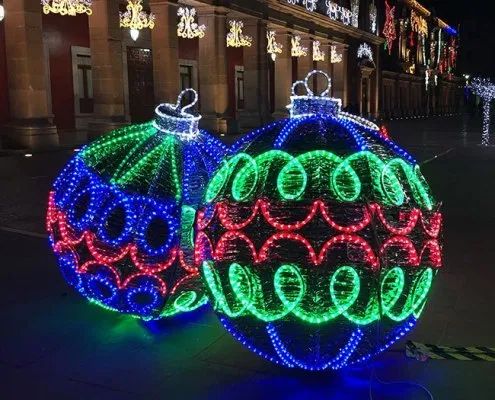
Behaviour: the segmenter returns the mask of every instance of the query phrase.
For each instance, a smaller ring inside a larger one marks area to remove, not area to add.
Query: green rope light
[[[361,198],[378,201],[391,206],[402,206],[410,196],[422,207],[431,210],[434,206],[434,202],[418,166],[414,167],[400,158],[384,161],[376,155],[367,151],[362,151],[343,158],[324,150],[311,151],[295,157],[283,151],[271,150],[254,158],[244,153],[240,153],[224,164],[213,178],[206,191],[205,200],[209,203],[219,198],[231,196],[236,201],[252,201],[260,192],[277,200],[303,200],[309,186],[318,196],[334,198],[339,201],[354,202]],[[276,187],[268,187],[272,181],[276,181]],[[228,186],[231,190],[230,194],[226,193]]]
[[[412,275],[412,281],[407,285],[404,270],[397,266],[384,273],[379,286],[379,293],[374,293],[371,286],[369,293],[362,286],[362,282],[367,282],[359,276],[359,270],[350,266],[341,266],[333,272],[329,280],[329,297],[316,299],[311,296],[315,291],[308,287],[307,278],[301,273],[301,269],[295,264],[282,265],[275,272],[273,280],[273,288],[263,287],[255,269],[235,263],[231,264],[228,271],[228,283],[223,286],[219,274],[211,262],[204,262],[202,271],[209,289],[213,296],[217,310],[231,318],[251,315],[264,322],[273,322],[293,316],[309,324],[322,324],[341,316],[358,325],[369,325],[385,316],[396,322],[404,321],[412,315],[418,317],[421,313],[434,276],[433,270],[429,268],[420,269]]]

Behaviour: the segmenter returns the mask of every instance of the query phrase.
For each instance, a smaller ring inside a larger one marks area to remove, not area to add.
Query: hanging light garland
[[[91,15],[92,11],[91,7],[92,5],[92,0],[40,0],[43,7],[43,12],[47,14],[51,13],[63,15],[75,16],[78,14],[84,14]],[[3,19],[0,15],[0,20]]]
[[[342,62],[343,58],[343,55],[337,53],[337,49],[335,45],[334,44],[331,48],[330,54],[331,56],[331,63],[333,64]]]
[[[242,21],[232,20],[230,22],[229,20],[230,30],[226,38],[227,43],[227,47],[233,47],[237,48],[242,47],[251,47],[253,39],[249,36],[243,34],[243,29],[244,25]]]
[[[396,40],[397,36],[395,25],[395,6],[391,7],[387,0],[385,1],[386,11],[386,21],[383,30],[383,34],[386,39],[386,46],[390,55],[392,51],[393,42]]]
[[[195,8],[180,7],[177,13],[180,18],[178,25],[177,33],[179,37],[187,39],[202,38],[205,36],[206,25],[199,25],[195,22],[196,12]]]
[[[491,103],[495,97],[495,85],[488,79],[474,78],[469,86],[472,92],[478,96],[483,100],[483,124],[482,145],[487,146],[490,144],[490,119]]]
[[[326,61],[325,60],[325,54],[323,50],[321,48],[321,42],[316,40],[314,41],[313,42],[313,61],[318,62]]]
[[[277,54],[281,54],[283,50],[283,45],[279,44],[276,40],[276,32],[274,31],[268,31],[267,34],[267,42],[268,40],[267,49],[267,53],[271,55],[272,60],[275,61],[277,56]]]
[[[155,16],[153,13],[149,13],[143,11],[142,0],[128,0],[127,11],[120,13],[120,28],[129,28],[131,37],[135,42],[139,36],[139,31],[146,28],[153,29],[155,25]]]
[[[377,28],[377,8],[374,2],[374,0],[370,5],[369,9],[370,23],[370,28],[372,33],[376,34],[378,29]]]
[[[291,51],[292,57],[304,57],[308,55],[308,48],[302,46],[301,41],[301,37],[297,35],[292,37],[291,42]]]

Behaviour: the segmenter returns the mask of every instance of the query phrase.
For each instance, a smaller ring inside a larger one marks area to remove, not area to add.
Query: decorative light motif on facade
[[[351,10],[341,6],[338,4],[330,0],[326,0],[327,14],[331,19],[340,21],[346,25],[351,25],[352,19],[352,14]]]
[[[385,1],[386,11],[386,19],[385,24],[383,30],[383,34],[386,39],[386,45],[390,56],[391,52],[392,54],[392,50],[393,42],[397,39],[397,34],[395,24],[395,6],[391,7],[387,0]]]
[[[318,0],[287,0],[288,3],[293,5],[297,5],[301,3],[305,6],[307,10],[312,12],[317,10]]]
[[[373,57],[373,52],[370,46],[366,43],[362,43],[359,47],[357,53],[358,60],[359,59],[366,58],[370,60],[368,61],[374,62]]]
[[[140,31],[141,30],[146,28],[153,29],[155,25],[155,15],[152,13],[148,13],[143,10],[142,0],[128,0],[127,11],[120,13],[120,28],[129,28],[131,37],[135,41],[138,39]]]
[[[351,0],[351,24],[352,26],[357,28],[359,25],[359,16],[360,0]]]
[[[78,14],[83,14],[92,15],[92,10],[91,8],[92,4],[92,0],[40,0],[43,7],[43,12],[47,14],[51,13],[63,15],[75,16]],[[0,20],[3,19],[0,15]]]
[[[426,19],[424,18],[413,10],[411,10],[411,28],[413,32],[416,32],[421,35],[428,35],[428,25]]]
[[[307,56],[308,52],[308,48],[302,46],[301,43],[301,37],[296,35],[292,37],[291,42],[291,51],[292,57],[303,57]]]
[[[337,49],[335,45],[334,44],[331,48],[330,55],[331,53],[331,63],[333,64],[342,62],[343,58],[343,55],[337,53]]]
[[[495,85],[488,79],[474,78],[469,86],[472,92],[478,96],[483,100],[483,124],[482,145],[487,146],[490,144],[490,119],[491,103],[495,97]]]
[[[4,6],[0,4],[0,22],[3,21],[4,17],[5,17],[5,13]]]
[[[321,42],[316,40],[314,41],[313,42],[313,61],[317,62],[321,62],[325,61],[325,54],[323,50],[321,48]]]
[[[178,25],[177,32],[178,36],[186,39],[203,38],[205,35],[206,25],[199,25],[195,22],[196,12],[196,8],[179,7],[177,14],[180,18]]]
[[[276,38],[276,32],[274,31],[268,31],[267,34],[267,38],[268,42],[267,47],[267,53],[271,55],[272,60],[275,61],[277,56],[277,54],[281,54],[283,50],[283,45],[277,43]]]
[[[251,47],[252,43],[252,37],[243,34],[242,30],[243,30],[244,25],[242,21],[233,20],[229,21],[230,30],[226,38],[227,43],[227,47],[237,47],[235,48],[244,47]]]
[[[372,33],[376,34],[377,32],[377,8],[374,2],[374,0],[370,5],[369,11],[370,23],[370,29]]]

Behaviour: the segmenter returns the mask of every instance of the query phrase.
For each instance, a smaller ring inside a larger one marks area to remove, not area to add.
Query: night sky
[[[489,76],[495,79],[495,4],[494,0],[425,0],[419,2],[431,10],[436,11],[437,15],[450,25],[457,29],[460,23],[460,35],[461,45],[459,67],[460,73],[467,73],[473,75]]]

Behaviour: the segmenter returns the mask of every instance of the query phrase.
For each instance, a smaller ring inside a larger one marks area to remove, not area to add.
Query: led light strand
[[[177,14],[180,19],[178,23],[177,29],[177,33],[179,37],[187,39],[201,38],[205,37],[206,25],[199,25],[195,20],[197,12],[195,8],[183,7],[179,7]]]
[[[386,14],[386,20],[383,29],[383,34],[386,39],[386,46],[390,56],[392,53],[393,42],[397,39],[397,34],[395,24],[395,6],[391,7],[388,1],[385,0]]]
[[[339,317],[343,317],[360,326],[369,325],[379,320],[384,316],[396,322],[404,321],[412,315],[418,317],[423,309],[423,305],[430,289],[434,274],[431,268],[422,269],[416,273],[412,283],[406,287],[404,270],[399,267],[395,267],[387,271],[381,280],[380,293],[376,298],[373,292],[367,302],[361,294],[364,279],[361,278],[355,268],[347,266],[340,267],[331,274],[328,300],[324,300],[324,296],[320,297],[317,305],[311,297],[311,291],[299,267],[293,264],[281,265],[274,273],[273,280],[274,292],[270,294],[260,286],[261,278],[252,268],[242,266],[236,263],[231,264],[228,270],[228,282],[224,284],[215,268],[208,261],[202,265],[202,272],[210,292],[215,300],[216,309],[230,318],[239,318],[249,315],[268,323],[287,319],[290,316],[310,324],[317,325],[325,324]],[[359,306],[362,301],[367,305],[364,311]],[[407,297],[405,303],[399,301],[403,296]],[[380,307],[378,298],[382,300]]]
[[[297,58],[302,57],[306,57],[308,54],[308,48],[302,46],[301,41],[301,37],[297,35],[296,35],[292,37],[291,42],[291,51],[292,57],[296,57]]]
[[[230,28],[229,32],[226,37],[227,47],[232,47],[236,48],[245,47],[251,47],[253,40],[250,36],[243,34],[244,22],[235,20],[230,20],[229,22]]]
[[[43,12],[46,14],[52,13],[59,14],[63,16],[67,15],[71,16],[75,16],[78,14],[83,14],[92,15],[92,0],[40,0],[43,7]]]
[[[321,62],[325,61],[325,54],[323,50],[321,48],[321,42],[316,40],[314,41],[313,42],[313,61],[317,62]]]
[[[279,44],[276,40],[276,32],[274,31],[267,31],[267,53],[271,55],[272,60],[275,61],[278,54],[281,54],[283,51],[283,45]]]

